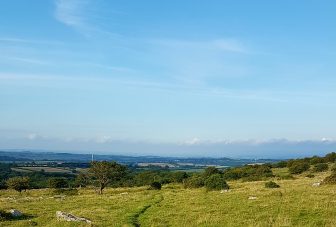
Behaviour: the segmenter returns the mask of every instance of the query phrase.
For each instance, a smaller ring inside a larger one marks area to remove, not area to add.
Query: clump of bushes
[[[161,190],[161,188],[162,186],[160,182],[156,182],[157,181],[153,182],[150,184],[150,185],[149,189],[152,190]]]
[[[186,180],[185,179],[184,186],[186,188],[199,188],[204,186],[204,178],[198,174],[194,174],[194,175]]]
[[[218,190],[229,189],[229,185],[227,184],[222,175],[218,174],[213,174],[206,179],[204,183],[207,190]]]
[[[328,168],[328,164],[324,163],[319,163],[315,165],[313,169],[314,172],[322,172],[327,171],[329,167]]]
[[[242,179],[245,181],[254,181],[261,180],[265,178],[271,177],[274,175],[270,166],[265,164],[266,165],[248,165],[241,167],[232,168],[225,171],[224,172],[224,178],[227,180],[233,180]]]
[[[291,163],[289,167],[289,172],[292,174],[300,174],[308,170],[309,170],[310,166],[309,163],[300,161],[296,161],[296,162]]]
[[[272,181],[270,181],[265,183],[265,188],[278,188],[281,186],[276,183]]]
[[[313,178],[316,176],[312,174],[308,174],[304,177]]]
[[[336,184],[336,173],[332,173],[331,175],[327,177],[323,180],[323,184]]]

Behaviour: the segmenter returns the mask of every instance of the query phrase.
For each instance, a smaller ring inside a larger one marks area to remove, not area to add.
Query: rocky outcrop
[[[58,220],[72,221],[75,222],[85,222],[89,224],[93,223],[91,221],[87,219],[82,217],[78,217],[69,213],[64,212],[60,211],[56,211],[56,216]]]

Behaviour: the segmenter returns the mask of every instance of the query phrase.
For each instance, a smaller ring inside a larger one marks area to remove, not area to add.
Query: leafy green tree
[[[12,177],[14,178],[9,178],[6,182],[8,188],[13,189],[21,193],[24,190],[30,189],[29,188],[30,179],[27,177]]]
[[[222,175],[218,174],[214,174],[210,176],[205,180],[205,186],[207,190],[216,190],[229,189],[229,186],[224,179]]]
[[[89,183],[90,182],[89,179],[88,175],[83,173],[79,173],[81,174],[78,174],[75,180],[75,185],[78,187],[86,187]]]
[[[99,194],[102,194],[104,189],[110,182],[119,180],[125,175],[126,171],[126,167],[115,162],[111,162],[103,161],[102,162],[94,161],[95,162],[91,162],[91,165],[89,169],[89,173],[92,178],[97,184],[99,188]]]

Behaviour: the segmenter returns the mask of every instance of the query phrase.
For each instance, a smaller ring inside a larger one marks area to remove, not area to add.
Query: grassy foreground
[[[33,222],[39,226],[87,226],[87,224],[71,223],[56,220],[55,214],[57,210],[69,212],[77,216],[81,216],[92,220],[94,226],[218,226],[336,226],[336,186],[324,185],[313,187],[313,183],[323,179],[330,173],[322,173],[313,178],[307,178],[300,176],[293,180],[275,180],[281,187],[277,189],[265,189],[263,181],[255,182],[228,182],[231,187],[229,192],[220,193],[219,191],[206,192],[205,189],[185,189],[180,185],[167,185],[160,191],[145,190],[147,188],[129,188],[107,189],[103,195],[98,195],[91,189],[81,189],[78,195],[61,198],[53,195],[49,190],[32,190],[21,194],[9,190],[0,192],[0,209],[7,210],[13,208],[20,210],[30,217],[26,219],[0,222],[0,226],[29,226]],[[256,200],[249,200],[249,196],[256,196]]]

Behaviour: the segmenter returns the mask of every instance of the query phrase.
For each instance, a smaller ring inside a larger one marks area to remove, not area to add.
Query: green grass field
[[[266,189],[263,181],[253,182],[242,182],[238,181],[228,182],[231,188],[228,192],[221,193],[217,191],[208,192],[204,189],[185,189],[180,185],[165,185],[161,191],[148,190],[144,187],[134,188],[107,189],[103,195],[97,195],[93,189],[79,189],[80,195],[60,197],[55,198],[50,190],[32,190],[21,194],[9,190],[0,192],[0,209],[7,210],[14,208],[19,210],[30,216],[26,219],[0,222],[0,226],[29,226],[32,220],[39,226],[87,226],[87,224],[71,223],[57,220],[54,213],[58,210],[67,212],[90,219],[94,226],[336,226],[336,186],[328,185],[322,185],[318,187],[312,187],[313,183],[324,179],[329,173],[317,173],[315,178],[304,178],[305,174],[297,176],[295,180],[275,180],[281,187],[277,189]],[[285,170],[274,170],[275,174],[285,174]],[[249,196],[256,196],[256,200],[249,200]]]

